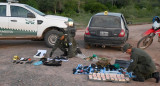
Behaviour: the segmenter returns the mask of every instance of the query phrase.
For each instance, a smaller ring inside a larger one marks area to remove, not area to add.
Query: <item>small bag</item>
[[[61,66],[62,62],[63,61],[59,61],[51,60],[49,62],[45,61],[43,63],[44,65],[51,66]]]

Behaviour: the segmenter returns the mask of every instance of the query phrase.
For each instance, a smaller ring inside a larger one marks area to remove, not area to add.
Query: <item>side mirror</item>
[[[27,18],[35,18],[35,15],[32,13],[28,13],[27,16]]]

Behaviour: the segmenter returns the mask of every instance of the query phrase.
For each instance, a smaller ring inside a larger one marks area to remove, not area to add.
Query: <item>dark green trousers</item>
[[[137,78],[144,80],[149,79],[147,78],[152,78],[153,77],[152,74],[154,72],[149,72],[148,70],[148,72],[144,70],[144,72],[140,70],[137,68],[136,67],[134,71],[133,71]]]

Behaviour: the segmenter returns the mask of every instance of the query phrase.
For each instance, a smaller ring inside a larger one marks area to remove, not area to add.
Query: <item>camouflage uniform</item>
[[[129,66],[127,70],[129,72],[133,71],[137,77],[143,80],[145,80],[145,78],[146,78],[152,74],[156,69],[155,65],[150,56],[144,51],[138,48],[132,48],[130,59],[131,58],[130,62],[131,61]]]
[[[51,54],[50,52],[50,57],[51,57],[54,51],[58,48],[59,48],[63,51],[65,55],[67,55],[68,58],[74,57],[76,54],[77,44],[74,38],[70,33],[68,30],[67,34],[68,35],[66,35],[61,32],[60,31],[56,42],[52,49]],[[63,35],[64,37],[64,38],[62,41],[61,38]]]
[[[131,55],[130,58],[131,58],[130,63],[130,64],[127,70],[128,72],[132,72],[133,71],[136,76],[137,77],[132,79],[135,81],[145,82],[143,81],[150,78],[154,78],[156,79],[156,83],[159,83],[160,78],[159,76],[159,72],[154,72],[156,69],[155,65],[151,58],[146,52],[141,49],[137,48],[132,48],[132,46],[128,43],[127,43],[122,47],[122,51],[127,53]]]

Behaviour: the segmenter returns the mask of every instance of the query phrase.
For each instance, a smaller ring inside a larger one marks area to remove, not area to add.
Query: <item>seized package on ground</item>
[[[83,66],[82,64],[78,64],[78,66],[77,67],[73,69],[73,74],[89,74],[90,70],[89,72],[91,65],[89,66]]]
[[[78,64],[78,66],[77,67],[73,69],[73,74],[84,74],[97,73],[105,73],[106,71],[106,67],[97,66],[96,64],[91,64],[88,66],[83,66],[82,64]],[[107,68],[108,70],[109,65]],[[111,70],[110,68],[109,70]]]
[[[26,64],[30,64],[36,60],[32,60],[31,58],[25,58],[23,57],[19,58],[19,56],[14,56],[12,60],[12,62],[17,64],[21,64],[25,63]]]
[[[61,66],[62,65],[62,61],[60,61],[50,60],[49,62],[45,61],[43,64],[43,65],[50,66]]]
[[[111,58],[105,57],[107,56],[103,57],[100,57],[95,54],[91,55],[93,56],[89,56],[85,58],[83,58],[87,61],[91,61],[96,62],[96,65],[104,67],[108,65],[110,65]]]
[[[118,65],[122,68],[128,68],[130,64],[130,61],[122,60],[117,60],[116,58],[115,63],[116,64],[120,64]]]
[[[35,58],[44,58],[47,52],[47,50],[38,50],[36,54],[37,55],[32,56]]]
[[[110,81],[116,83],[117,82],[118,83],[122,82],[123,83],[128,83],[130,80],[129,76],[122,74],[106,73],[92,73],[88,75],[89,80],[98,81]]]
[[[105,67],[97,66],[96,64],[92,64],[88,66],[83,66],[82,64],[78,64],[78,65],[77,67],[73,69],[73,74],[85,74],[89,76],[89,80],[102,81],[106,81],[119,82],[128,83],[130,80],[130,78],[135,78],[135,76],[131,74],[133,73],[131,72],[127,72],[126,69],[115,67],[115,65],[108,65]]]
[[[97,66],[106,67],[106,66],[110,65],[110,63],[111,59],[105,58],[98,58],[98,61],[96,63]]]
[[[85,57],[84,60],[91,61],[98,61],[98,56],[94,54],[91,56]]]
[[[84,74],[97,73],[113,73],[117,74],[125,72],[126,73],[127,73],[124,69],[120,68],[117,68],[113,65],[107,65],[106,67],[98,66],[95,64],[91,64],[88,66],[83,66],[82,64],[78,64],[78,66],[77,67],[73,69],[73,74]]]
[[[55,61],[55,59],[49,58],[42,58],[39,60],[43,62],[43,65],[50,66],[61,66],[62,65],[62,61]]]

